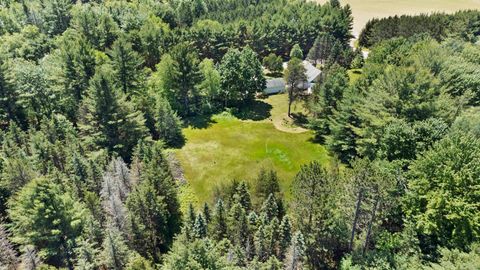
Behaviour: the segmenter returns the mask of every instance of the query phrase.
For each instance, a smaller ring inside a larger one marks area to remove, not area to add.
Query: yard
[[[184,129],[186,143],[181,149],[175,150],[175,154],[183,168],[188,185],[182,188],[181,197],[183,206],[190,202],[196,204],[211,200],[216,188],[220,188],[233,179],[252,181],[256,176],[261,168],[275,169],[281,181],[281,188],[285,193],[288,200],[290,183],[302,164],[315,160],[327,162],[329,158],[324,147],[312,141],[313,137],[312,132],[300,126],[304,121],[302,105],[299,103],[295,105],[293,110],[296,114],[296,121],[292,121],[286,116],[288,96],[285,94],[271,96],[263,100],[258,100],[244,112],[218,114],[208,119],[197,119],[188,127]]]

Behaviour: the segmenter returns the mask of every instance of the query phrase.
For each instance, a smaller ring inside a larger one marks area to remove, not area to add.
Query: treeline
[[[466,41],[475,42],[480,32],[480,28],[477,23],[480,19],[480,12],[472,10],[473,11],[460,11],[453,14],[436,13],[429,15],[424,14],[414,16],[408,15],[396,16],[378,19],[373,19],[368,22],[360,34],[358,42],[360,46],[367,47],[373,46],[385,40],[396,37],[403,37],[407,38],[412,36],[425,34],[439,41],[445,40],[447,38],[458,38]]]
[[[478,256],[479,224],[475,217],[480,213],[479,198],[468,191],[477,187],[480,170],[475,160],[479,159],[478,76],[478,62],[479,46],[463,41],[450,39],[440,43],[427,36],[426,37],[396,38],[384,41],[374,46],[357,80],[352,84],[345,69],[338,65],[332,65],[323,73],[321,81],[315,86],[307,106],[312,114],[309,121],[311,128],[315,130],[319,140],[324,142],[330,151],[351,168],[352,172],[358,171],[358,158],[370,160],[379,166],[377,172],[366,172],[357,178],[361,179],[353,198],[357,206],[352,213],[364,211],[362,204],[366,200],[372,204],[366,208],[371,219],[382,219],[379,215],[387,215],[377,225],[364,225],[367,230],[360,233],[365,241],[357,251],[343,239],[348,255],[342,260],[341,269],[441,269],[448,269],[449,263],[457,267],[478,268]],[[364,197],[369,183],[374,185],[373,190],[378,193],[372,201]],[[380,209],[385,204],[393,203],[393,208]],[[436,262],[429,266],[421,265],[425,261]],[[355,239],[356,230],[352,230],[350,239]],[[462,256],[463,260],[454,260],[453,256]],[[365,180],[370,177],[379,177],[378,180]],[[355,224],[361,217],[350,219]],[[343,243],[337,238],[332,243]],[[364,164],[359,167],[365,169],[368,165]]]
[[[82,1],[60,0],[16,1],[4,0],[0,5],[0,268],[48,269],[53,267],[74,269],[149,269],[168,265],[166,254],[171,250],[175,238],[191,219],[180,212],[177,196],[178,183],[174,181],[163,148],[183,144],[182,118],[245,105],[264,89],[265,83],[260,57],[272,53],[287,59],[294,44],[300,51],[307,52],[320,33],[327,34],[339,46],[347,47],[352,20],[349,7],[342,8],[336,1],[322,6],[306,1],[214,1],[190,0],[161,2],[152,0],[122,1]],[[286,258],[291,241],[284,240],[282,251],[265,246],[262,263],[274,253],[279,263]],[[251,229],[252,233],[266,234],[271,221],[262,219],[264,229]],[[302,242],[301,234],[292,229],[290,238]],[[278,225],[282,224],[285,214],[279,205]],[[226,202],[225,211],[230,213],[234,203]],[[261,216],[260,208],[241,210],[249,214],[254,210]],[[255,260],[253,251],[242,264]],[[206,236],[195,232],[196,237]]]

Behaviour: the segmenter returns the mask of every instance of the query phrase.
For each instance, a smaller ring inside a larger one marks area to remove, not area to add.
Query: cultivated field
[[[285,120],[287,108],[287,94],[270,96],[267,100],[258,100],[253,107],[255,113],[246,114],[238,113],[224,113],[214,116],[210,119],[202,119],[184,130],[187,142],[184,147],[176,151],[176,155],[182,166],[189,185],[182,195],[182,201],[201,202],[210,200],[216,188],[220,188],[233,179],[250,181],[254,179],[261,168],[275,169],[281,181],[281,187],[288,197],[288,190],[291,182],[301,165],[316,159],[326,163],[329,158],[324,147],[312,141],[313,133]],[[298,103],[294,111],[299,112],[301,107]]]
[[[339,0],[343,4],[350,4],[354,18],[354,27],[353,32],[355,36],[357,36],[367,21],[373,18],[385,17],[395,15],[440,12],[453,12],[465,9],[480,9],[480,0]],[[328,0],[316,0],[324,4]]]

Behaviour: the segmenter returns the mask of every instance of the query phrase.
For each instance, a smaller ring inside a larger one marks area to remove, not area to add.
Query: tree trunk
[[[292,118],[291,117],[291,106],[293,98],[293,89],[291,86],[289,90],[289,95],[288,110],[288,117]]]
[[[377,208],[379,203],[379,199],[377,198],[375,201],[372,212],[371,218],[369,223],[367,232],[363,248],[362,253],[362,255],[364,255],[366,251],[368,244],[369,239],[371,234],[372,227],[375,219]]]
[[[358,219],[360,212],[361,203],[363,196],[363,189],[360,189],[360,190],[357,197],[356,207],[355,212],[354,219],[352,227],[351,236],[349,247],[349,250],[352,250],[353,246],[353,243],[355,235],[355,230],[357,225]]]

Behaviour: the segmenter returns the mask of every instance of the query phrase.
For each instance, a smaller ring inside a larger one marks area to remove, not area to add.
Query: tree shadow
[[[308,129],[308,116],[303,113],[291,113],[291,119],[293,120],[293,124],[294,124],[300,127]]]
[[[206,114],[202,115],[198,115],[189,117],[183,119],[184,125],[184,127],[191,127],[195,129],[205,129],[216,123],[216,121],[211,119],[212,115],[213,114]]]
[[[239,119],[244,120],[252,120],[257,121],[264,120],[270,117],[271,115],[270,110],[271,112],[272,106],[272,105],[260,100],[255,100],[250,102],[249,102],[242,106],[239,110],[235,110],[233,111],[233,115]]]

